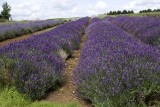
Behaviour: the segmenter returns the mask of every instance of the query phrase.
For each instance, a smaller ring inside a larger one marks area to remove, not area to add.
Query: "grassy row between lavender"
[[[89,18],[83,18],[76,21],[69,22],[65,24],[61,25],[54,29],[45,33],[37,35],[25,40],[18,42],[13,43],[0,48],[0,84],[3,86],[13,86],[22,94],[24,94],[33,100],[37,100],[41,98],[45,93],[45,92],[51,88],[54,89],[58,86],[62,84],[64,82],[63,71],[65,59],[69,56],[71,56],[73,50],[78,48],[81,39],[82,33],[83,33],[86,26]]]
[[[20,22],[12,23],[4,24],[0,24],[0,41],[4,41],[4,40],[13,38],[27,34],[42,30],[48,28],[53,27],[60,24],[64,22],[63,20],[43,20],[41,21],[36,21]]]
[[[74,73],[74,80],[77,90],[78,96],[84,99],[90,100],[94,106],[99,107],[145,107],[154,104],[158,106],[160,93],[160,52],[157,48],[147,44],[143,43],[142,41],[127,33],[123,30],[115,26],[108,22],[108,20],[102,21],[98,21],[94,20],[91,24],[87,30],[87,39],[81,54],[79,63]]]
[[[123,16],[119,17],[114,17],[116,18],[110,17],[105,20],[109,20],[110,21],[117,26],[123,29],[127,32],[133,35],[144,42],[155,46],[158,48],[160,48],[160,17],[130,17]]]
[[[15,88],[11,87],[8,88],[7,86],[6,88],[0,89],[0,106],[3,107],[79,107],[76,103],[72,102],[70,102],[67,104],[60,104],[55,102],[47,101],[36,101],[34,102],[29,99],[28,99],[23,95],[22,95],[18,92],[17,91]]]

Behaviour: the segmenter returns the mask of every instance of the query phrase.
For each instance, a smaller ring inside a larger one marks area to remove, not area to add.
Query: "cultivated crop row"
[[[51,88],[55,88],[63,82],[63,75],[64,61],[67,57],[71,55],[72,51],[73,50],[78,48],[81,38],[83,32],[88,22],[88,18],[83,18],[73,22],[69,22],[65,24],[61,25],[54,29],[48,32],[42,34],[36,35],[28,39],[5,46],[0,48],[0,84],[3,85],[11,85],[15,86],[18,91],[23,94],[25,94],[29,97],[34,100],[39,99],[44,95],[47,90]]]
[[[109,18],[106,20],[110,20],[112,23],[128,32],[129,33],[133,35],[141,40],[146,43],[148,43],[157,47],[160,48],[160,18],[158,17],[117,17],[115,18]]]
[[[5,39],[15,38],[15,37],[30,33],[31,33],[44,29],[55,26],[63,22],[64,21],[58,20],[44,20],[42,21],[34,21],[24,22],[20,22],[5,24],[1,24],[0,27],[0,41],[7,40]]]
[[[91,101],[95,106],[100,107],[137,107],[138,105],[141,107],[144,102],[149,105],[149,98],[153,95],[160,91],[160,52],[157,48],[147,44],[127,33],[123,30],[113,25],[106,20],[100,21],[91,23],[87,30],[87,39],[81,54],[80,59],[78,66],[74,72],[74,81],[76,85],[79,96],[83,98]]]

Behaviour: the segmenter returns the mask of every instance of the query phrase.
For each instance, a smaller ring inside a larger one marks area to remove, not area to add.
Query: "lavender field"
[[[160,48],[160,21],[159,17],[127,17],[123,16],[114,18],[113,17],[107,18],[105,19],[111,21],[113,24],[121,28],[127,32],[131,34],[139,39],[144,42],[155,46],[159,48]]]
[[[43,99],[49,89],[55,90],[59,87],[63,87],[63,85],[67,84],[64,69],[71,65],[66,65],[67,60],[71,60],[74,59],[73,53],[75,50],[79,50],[82,37],[85,36],[85,43],[81,50],[77,65],[71,73],[73,77],[72,79],[75,90],[71,95],[73,94],[77,97],[90,102],[92,106],[97,107],[149,107],[151,106],[160,107],[160,17],[135,17],[119,16],[117,17],[107,17],[103,19],[86,17],[62,24],[55,28],[47,32],[33,36],[27,39],[0,47],[0,86],[8,86],[6,87],[14,86],[19,93],[34,101]],[[0,25],[0,34],[1,41],[9,38],[16,37],[15,35],[9,36],[12,34],[16,34],[21,31],[20,36],[22,32],[34,32],[38,30],[41,30],[47,26],[54,26],[63,22],[58,20],[50,20],[43,22],[31,22],[22,24]],[[6,34],[9,34],[7,38]],[[65,96],[69,98],[71,96]]]
[[[0,48],[0,81],[2,85],[14,85],[20,93],[25,94],[29,97],[34,100],[40,99],[45,93],[48,89],[52,88],[56,88],[56,87],[64,82],[63,77],[64,62],[67,57],[67,56],[71,55],[73,50],[77,48],[78,48],[81,36],[88,22],[88,18],[83,18],[76,21],[70,22],[59,26],[53,30],[50,31],[30,38],[29,39],[18,42],[13,43]]]
[[[94,106],[99,107],[139,107],[150,106],[160,100],[159,94],[160,90],[160,55],[159,44],[157,40],[160,36],[159,22],[160,20],[159,18],[153,18],[145,17],[141,18],[137,17],[123,17],[111,18],[111,17],[104,20],[96,19],[96,18],[91,21],[91,23],[87,29],[87,39],[81,54],[79,63],[74,73],[74,81],[76,85],[79,98],[80,97],[86,99],[92,102]],[[156,42],[157,44],[153,44]]]
[[[0,24],[0,41],[4,41],[4,40],[13,38],[27,34],[42,30],[48,28],[55,26],[64,22],[61,20],[41,20],[39,21],[33,21],[21,22],[17,22],[4,24]]]

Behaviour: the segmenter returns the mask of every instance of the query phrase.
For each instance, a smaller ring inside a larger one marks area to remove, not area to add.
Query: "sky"
[[[137,11],[150,8],[153,9],[160,9],[160,0],[0,0],[0,5],[4,4],[2,3],[4,2],[8,2],[12,9],[11,8],[11,13],[13,20],[30,20],[41,19],[60,18],[79,17],[90,16],[94,16],[100,14],[106,13],[110,11],[117,10],[123,10],[125,9],[130,10],[134,10],[135,12],[139,12]],[[1,6],[0,8],[0,12],[2,10]]]

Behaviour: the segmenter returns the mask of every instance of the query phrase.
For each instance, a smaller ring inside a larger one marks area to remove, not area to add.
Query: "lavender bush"
[[[44,29],[55,26],[61,23],[63,23],[63,21],[61,20],[44,20],[40,21],[34,21],[22,22],[24,23],[20,22],[14,23],[5,24],[1,24],[0,27],[0,41],[7,40],[5,39],[15,38],[15,37],[30,33],[31,33]]]
[[[51,88],[55,88],[62,83],[64,78],[63,75],[64,62],[65,60],[62,54],[72,54],[67,52],[70,51],[71,53],[73,49],[76,49],[79,44],[81,36],[81,33],[83,33],[86,26],[88,22],[88,18],[83,18],[76,21],[67,23],[59,26],[56,28],[48,32],[42,34],[36,35],[32,37],[22,41],[13,43],[9,45],[0,48],[0,60],[1,64],[0,69],[0,74],[4,74],[0,76],[1,84],[6,85],[14,85],[20,93],[25,94],[29,97],[34,100],[39,99],[44,95],[47,90]],[[75,48],[75,45],[72,44],[77,44]]]
[[[126,17],[122,16],[120,17],[113,18],[109,18],[106,20],[110,20],[112,23],[128,32],[129,33],[133,35],[141,40],[146,43],[148,43],[157,47],[160,48],[160,18],[158,17]]]
[[[95,17],[91,19],[91,22],[92,24],[101,20],[102,19],[100,19],[96,17]]]
[[[141,102],[147,101],[146,96],[151,94],[153,92],[160,92],[160,51],[156,48],[151,46],[144,43],[140,40],[132,36],[121,29],[111,24],[107,21],[99,21],[99,22],[92,24],[88,27],[87,32],[87,40],[85,44],[81,54],[79,63],[74,73],[74,81],[77,88],[78,95],[83,98],[91,101],[94,106],[101,107],[133,107],[142,106]]]

